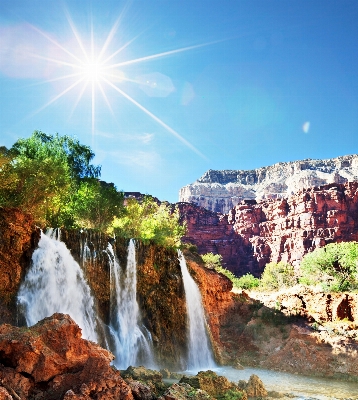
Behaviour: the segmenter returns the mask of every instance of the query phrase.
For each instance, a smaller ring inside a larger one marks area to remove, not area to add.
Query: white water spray
[[[144,327],[140,328],[139,323],[140,318],[138,305],[136,297],[137,276],[136,271],[135,249],[134,240],[129,242],[127,264],[125,271],[122,272],[119,264],[114,254],[112,246],[109,244],[107,250],[110,257],[111,291],[111,305],[110,324],[109,328],[114,342],[115,348],[113,352],[116,357],[114,363],[117,368],[124,369],[131,365],[143,364],[150,368],[155,366],[153,358],[150,333]]]
[[[18,295],[18,302],[23,311],[28,326],[32,326],[42,319],[50,316],[55,313],[64,313],[69,314],[82,329],[83,337],[97,342],[97,336],[95,326],[95,321],[94,302],[90,292],[90,289],[84,278],[83,272],[78,264],[73,258],[70,252],[66,247],[65,243],[59,241],[59,232],[55,234],[52,230],[46,235],[41,232],[41,237],[37,248],[32,255],[32,263],[23,283],[21,284]]]
[[[198,287],[188,271],[185,259],[180,249],[178,252],[178,256],[181,268],[185,293],[189,326],[188,333],[189,338],[188,355],[188,365],[186,369],[196,371],[203,369],[213,368],[216,366],[213,358],[210,344],[207,332],[203,306],[202,307],[201,295]]]

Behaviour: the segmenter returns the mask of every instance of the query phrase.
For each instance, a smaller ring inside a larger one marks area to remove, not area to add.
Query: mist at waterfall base
[[[187,369],[190,371],[198,371],[203,369],[214,368],[216,367],[213,357],[210,344],[208,337],[204,310],[202,304],[201,295],[198,287],[194,280],[189,273],[184,256],[179,249],[178,254],[182,274],[185,293],[187,309],[188,327],[188,336],[189,340],[188,347],[188,362]]]

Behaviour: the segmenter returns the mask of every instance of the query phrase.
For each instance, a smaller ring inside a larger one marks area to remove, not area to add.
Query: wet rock
[[[245,389],[246,392],[248,397],[265,397],[267,396],[267,392],[261,380],[257,375],[254,374],[250,376],[248,383]]]
[[[242,399],[246,399],[246,396],[239,386],[234,383],[229,381],[226,377],[218,376],[214,371],[209,370],[207,371],[201,371],[195,376],[185,376],[181,379],[179,383],[186,383],[196,389],[200,389],[205,391],[211,396],[217,399],[223,398],[226,394],[231,393],[242,393]]]
[[[186,383],[181,383],[177,384],[173,384],[170,388],[168,388],[165,392],[158,400],[214,400],[210,395],[203,390],[194,388]]]
[[[148,369],[142,366],[137,367],[129,366],[126,371],[122,371],[122,376],[129,385],[136,385],[132,382],[137,382],[145,384],[154,394],[159,395],[163,393],[166,387],[162,380],[163,376],[159,371]],[[145,394],[145,388],[141,389],[138,385],[138,394],[142,390]]]
[[[157,398],[152,391],[151,387],[141,382],[129,379],[125,380],[130,387],[132,391],[133,396],[135,400],[153,400]]]
[[[163,378],[162,374],[158,371],[150,369],[148,369],[143,366],[136,367],[130,366],[124,371],[122,371],[122,375],[125,379],[129,377],[135,380],[143,381],[145,382],[149,381],[156,382],[162,382],[162,378]]]

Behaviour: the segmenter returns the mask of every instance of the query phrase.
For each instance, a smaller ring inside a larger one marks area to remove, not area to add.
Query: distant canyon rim
[[[182,220],[187,222],[188,231],[184,241],[197,245],[200,255],[209,252],[222,255],[224,266],[239,276],[249,272],[259,276],[268,262],[286,261],[298,268],[303,255],[331,242],[358,241],[358,155],[350,155],[324,160],[307,160],[283,163],[248,171],[236,170],[215,171],[210,169],[199,180],[181,189],[179,207]]]

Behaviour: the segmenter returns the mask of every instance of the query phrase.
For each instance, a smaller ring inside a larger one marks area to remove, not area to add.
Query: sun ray
[[[163,127],[174,136],[189,148],[201,157],[206,160],[208,160],[206,156],[203,154],[194,146],[184,138],[177,132],[169,126],[143,106],[126,93],[119,88],[111,82],[104,78],[103,78],[108,85],[114,89],[124,97],[135,105],[155,121]]]
[[[132,39],[125,44],[120,48],[113,53],[106,59],[101,63],[105,64],[114,57],[122,51],[138,38],[141,35],[138,35]]]
[[[83,95],[88,85],[88,82],[85,82],[82,89],[81,90],[77,98],[69,116],[68,119],[69,120],[71,119],[73,114]]]
[[[81,71],[77,73],[75,73],[62,76],[55,78],[33,83],[26,86],[29,87],[41,85],[54,82],[71,78],[76,77],[82,75]]]
[[[100,82],[98,82],[98,85],[100,90],[107,105],[113,117],[116,121],[118,124],[118,122],[115,115],[111,105],[108,99],[102,86]]]
[[[216,42],[212,42],[191,46],[190,46],[169,51],[155,54],[149,56],[141,57],[136,59],[130,60],[115,64],[110,65],[106,67],[108,69],[115,68],[123,66],[141,62],[146,61],[153,59],[175,54],[182,52],[187,51],[217,43],[219,41],[214,41]]]
[[[47,57],[39,55],[34,53],[30,53],[29,55],[34,58],[52,62],[61,65],[68,66],[74,68],[80,68],[82,67],[77,64],[75,64],[67,62],[57,59]],[[82,65],[82,62],[81,63]]]
[[[53,98],[43,106],[37,110],[30,114],[31,117],[37,114],[49,106],[60,98],[67,93],[81,82],[82,82],[84,78],[80,79],[71,85],[59,94]]]
[[[85,57],[88,63],[89,62],[90,62],[88,55],[84,47],[81,39],[70,16],[67,10],[65,10],[65,12],[68,22],[75,37]]]
[[[123,18],[129,7],[129,2],[127,2],[127,3],[112,27],[101,50],[99,55],[98,57],[99,62],[107,49],[117,31],[121,21]],[[108,59],[104,61],[105,62],[109,61],[108,60]]]
[[[33,29],[42,35],[52,43],[54,44],[66,53],[72,57],[77,61],[82,64],[82,60],[80,59],[67,49],[63,46],[61,45],[44,32],[38,28],[30,24],[29,24],[32,29]]]

